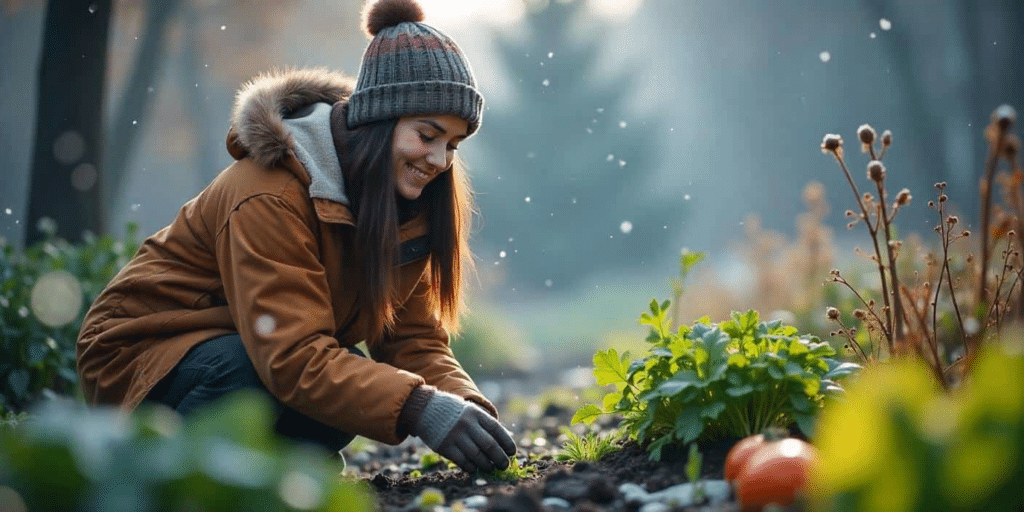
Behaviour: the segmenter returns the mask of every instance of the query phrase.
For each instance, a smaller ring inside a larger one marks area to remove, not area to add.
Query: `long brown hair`
[[[391,119],[366,124],[347,131],[338,146],[346,187],[356,219],[357,245],[362,250],[358,259],[360,304],[368,315],[367,342],[372,343],[393,334],[399,302],[396,259],[397,255],[399,215],[392,155],[392,145],[397,119]],[[427,215],[430,244],[429,278],[431,286],[427,300],[436,312],[443,328],[450,332],[458,332],[459,316],[465,308],[462,290],[464,275],[474,270],[474,263],[468,241],[472,219],[475,212],[472,189],[460,159],[456,158],[450,170],[443,173],[426,186],[420,197],[411,205]]]

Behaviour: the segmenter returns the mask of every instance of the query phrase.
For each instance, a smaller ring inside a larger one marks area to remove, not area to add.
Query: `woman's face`
[[[395,128],[392,151],[397,193],[406,199],[413,200],[419,197],[424,187],[442,173],[451,168],[457,146],[467,136],[468,122],[452,115],[420,115],[400,118]]]

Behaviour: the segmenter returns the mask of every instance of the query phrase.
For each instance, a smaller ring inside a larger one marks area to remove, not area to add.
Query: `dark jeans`
[[[192,348],[169,374],[160,381],[147,396],[146,400],[158,402],[169,406],[185,416],[229,392],[244,388],[258,389],[270,395],[276,411],[275,430],[278,434],[298,441],[322,446],[333,455],[351,442],[355,435],[343,432],[305,416],[284,405],[270,394],[260,380],[238,334],[231,334],[209,340]],[[362,356],[362,352],[353,347],[349,350]]]

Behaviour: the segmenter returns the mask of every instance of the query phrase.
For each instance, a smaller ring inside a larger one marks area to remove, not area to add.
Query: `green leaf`
[[[802,433],[808,437],[813,437],[814,435],[815,425],[816,421],[814,416],[810,414],[796,413],[794,415],[794,419]]]
[[[798,339],[794,339],[789,345],[789,355],[792,357],[809,353],[810,351],[807,346]]]
[[[806,395],[798,393],[790,393],[789,396],[792,404],[795,410],[802,413],[812,413],[813,404]]]
[[[30,376],[28,370],[23,368],[19,368],[12,371],[8,376],[8,383],[16,401],[20,401],[26,398],[28,391]]]
[[[748,384],[746,385],[736,386],[730,387],[726,389],[726,393],[730,396],[735,397],[739,397],[750,393],[754,391],[754,386]]]
[[[592,423],[600,416],[603,415],[601,409],[592,404],[587,404],[578,410],[571,419],[571,424],[583,423],[588,425]]]
[[[746,367],[750,363],[747,357],[739,353],[735,353],[728,357],[727,365],[742,368]]]
[[[701,413],[701,416],[710,420],[715,420],[726,408],[726,403],[719,401],[703,406]]]
[[[629,364],[628,357],[625,353],[620,357],[615,349],[609,349],[606,351],[598,350],[595,354],[593,361],[595,367],[593,371],[596,380],[599,385],[606,385],[621,382],[627,382]]]
[[[771,364],[768,368],[768,373],[773,379],[782,381],[785,377],[785,375],[780,367]]]
[[[663,397],[673,397],[689,387],[704,387],[706,384],[692,371],[686,370],[678,372],[672,377],[658,385],[655,389],[653,395]]]
[[[690,446],[686,467],[687,476],[690,482],[695,482],[701,477],[702,461],[702,455],[698,450],[696,443],[692,443]]]
[[[792,361],[788,361],[785,365],[785,376],[799,376],[804,373],[803,368],[797,363]]]
[[[609,393],[604,396],[602,401],[603,407],[604,412],[611,412],[615,410],[618,403],[624,398],[622,393],[612,392],[614,393]]]
[[[825,379],[834,380],[840,379],[849,375],[862,369],[860,365],[854,363],[846,362],[839,364],[838,361],[832,360],[828,360],[829,365],[831,368],[824,377]]]
[[[682,442],[687,443],[692,442],[698,438],[704,429],[704,424],[701,413],[701,407],[695,405],[691,405],[684,408],[679,414],[676,419],[675,424],[677,436],[682,436]]]

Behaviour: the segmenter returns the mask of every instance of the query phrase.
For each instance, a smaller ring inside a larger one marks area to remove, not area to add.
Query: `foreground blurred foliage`
[[[43,396],[76,394],[78,387],[75,358],[75,345],[81,322],[88,307],[109,281],[138,250],[137,225],[129,223],[121,240],[109,235],[98,237],[87,233],[82,244],[72,244],[55,236],[56,227],[51,220],[43,219],[38,228],[45,236],[44,241],[20,250],[0,236],[0,414],[7,410],[20,411]]]
[[[871,366],[849,389],[848,398],[823,412],[816,444],[821,453],[821,465],[811,486],[816,509],[836,511],[875,510],[906,511],[957,511],[961,510],[1024,511],[1024,497],[1019,490],[1024,478],[1024,358],[1020,332],[1004,338],[1017,344],[1012,348],[994,343],[985,347],[969,377],[952,394],[943,391],[925,362],[918,359],[905,359],[888,364]]]
[[[230,395],[185,420],[164,406],[145,405],[131,415],[104,408],[87,408],[83,404],[61,399],[42,402],[26,422],[0,432],[0,491],[5,485],[19,494],[28,510],[113,511],[203,510],[208,512],[235,510],[258,511],[301,510],[334,511],[365,511],[374,509],[374,494],[361,482],[340,480],[341,464],[329,462],[321,450],[285,441],[273,434],[272,406],[264,394],[245,390]]]

